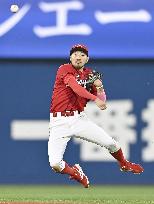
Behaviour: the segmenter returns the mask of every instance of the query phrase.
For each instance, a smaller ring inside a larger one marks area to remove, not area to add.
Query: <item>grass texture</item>
[[[59,204],[93,204],[91,203],[98,204],[154,204],[154,186],[119,186],[115,185],[111,186],[106,185],[102,186],[92,186],[88,189],[86,189],[81,186],[74,186],[40,185],[11,185],[13,186],[7,185],[0,185],[0,203],[8,204],[17,202],[20,203],[36,203]]]

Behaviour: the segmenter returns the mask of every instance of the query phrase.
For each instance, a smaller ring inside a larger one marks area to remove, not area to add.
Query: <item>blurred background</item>
[[[56,71],[61,64],[69,62],[69,51],[73,44],[85,44],[89,50],[90,60],[87,66],[91,67],[103,73],[103,82],[107,94],[108,104],[108,109],[104,111],[100,111],[93,103],[89,103],[86,110],[89,117],[105,130],[120,143],[128,160],[142,164],[146,171],[141,175],[136,175],[121,173],[117,164],[110,156],[105,149],[101,149],[97,146],[89,143],[73,139],[69,142],[68,147],[65,153],[65,158],[70,164],[79,163],[86,172],[92,184],[154,184],[154,63],[154,0],[147,1],[147,0],[70,0],[47,0],[43,1],[39,0],[1,0],[0,3],[0,184],[65,184],[70,183],[67,178],[52,172],[49,165],[47,152],[49,113],[49,109],[51,97]],[[11,13],[10,8],[11,4],[16,4],[20,7],[18,13]]]

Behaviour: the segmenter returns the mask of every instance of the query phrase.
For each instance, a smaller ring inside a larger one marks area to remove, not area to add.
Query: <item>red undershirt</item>
[[[64,83],[70,87],[75,93],[84,98],[86,98],[94,101],[95,99],[96,101],[97,96],[94,95],[89,92],[84,88],[77,83],[75,77],[73,75],[69,74],[67,75],[66,75],[64,79]]]

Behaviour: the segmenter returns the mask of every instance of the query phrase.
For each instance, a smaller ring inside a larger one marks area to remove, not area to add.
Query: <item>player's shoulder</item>
[[[58,69],[57,73],[58,77],[62,78],[63,77],[67,74],[70,73],[70,74],[74,74],[74,69],[71,64],[64,64],[62,65],[58,68]]]
[[[69,64],[63,64],[58,68],[58,72],[64,71],[68,71],[69,72],[74,70],[71,64],[67,63]]]
[[[67,64],[63,64],[58,68],[61,69],[68,69],[72,68],[72,65],[68,63]]]

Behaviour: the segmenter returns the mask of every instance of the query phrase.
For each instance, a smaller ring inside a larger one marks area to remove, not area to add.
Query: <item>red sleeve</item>
[[[70,74],[69,74],[65,76],[64,79],[64,83],[70,87],[75,93],[84,98],[86,98],[94,101],[94,100],[98,97],[90,93],[85,89],[77,83],[74,76]]]
[[[97,96],[97,90],[95,85],[92,85],[92,88],[91,93],[96,96]]]

